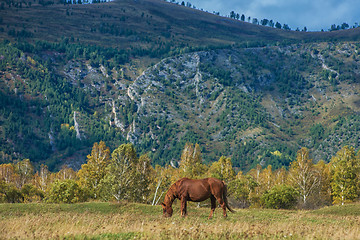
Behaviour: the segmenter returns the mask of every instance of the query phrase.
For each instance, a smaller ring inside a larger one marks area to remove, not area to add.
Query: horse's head
[[[170,205],[166,205],[165,203],[160,204],[162,205],[163,211],[163,216],[166,217],[171,217],[173,213],[173,210],[171,206]]]

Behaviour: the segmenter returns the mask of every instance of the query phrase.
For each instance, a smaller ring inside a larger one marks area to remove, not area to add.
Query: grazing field
[[[237,209],[236,213],[230,214],[226,220],[221,216],[221,212],[218,208],[212,221],[207,219],[210,209],[206,208],[198,208],[191,203],[188,210],[189,216],[185,218],[180,217],[179,210],[179,202],[175,205],[173,217],[165,219],[161,215],[161,206],[154,206],[130,203],[100,203],[94,202],[79,204],[0,204],[0,239],[285,239],[357,239],[360,235],[360,204],[351,204],[343,206],[334,206],[312,211],[253,209]]]

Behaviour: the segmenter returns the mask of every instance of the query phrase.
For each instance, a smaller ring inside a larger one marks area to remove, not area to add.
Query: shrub
[[[285,209],[289,209],[295,206],[298,197],[298,193],[293,187],[286,185],[276,185],[268,191],[263,194],[261,198],[262,203],[266,208]]]
[[[35,185],[30,184],[26,184],[22,187],[21,192],[21,193],[24,199],[24,203],[25,202],[41,201],[44,197],[44,195],[43,191],[42,191],[34,186]]]
[[[23,196],[21,192],[16,188],[14,184],[10,183],[5,183],[4,181],[0,181],[0,202],[9,203],[19,203],[23,201]]]
[[[52,203],[70,203],[83,202],[87,200],[87,195],[88,195],[85,190],[86,189],[81,188],[74,180],[68,179],[62,181],[58,180],[54,182],[51,186],[49,191],[47,195],[46,201]]]

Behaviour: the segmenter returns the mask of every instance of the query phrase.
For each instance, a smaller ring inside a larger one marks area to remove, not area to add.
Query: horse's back
[[[179,198],[183,197],[190,201],[192,201],[197,202],[202,201],[210,197],[211,193],[211,187],[207,180],[203,179],[195,179],[183,178],[177,181],[177,186]]]
[[[188,200],[195,201],[202,201],[208,198],[212,195],[216,197],[222,196],[224,187],[224,183],[220,180],[215,178],[195,179],[183,178],[177,181],[177,187],[179,195],[180,196],[187,196],[185,197],[190,199]]]
[[[216,178],[212,178],[196,179],[182,178],[177,181],[177,182],[179,186],[184,185],[199,185],[208,186],[206,185],[213,186],[222,187],[224,186],[224,182],[223,181]]]
[[[206,178],[206,179],[209,183],[210,185],[214,184],[212,185],[216,185],[223,186],[224,184],[224,182],[223,181],[216,178]]]

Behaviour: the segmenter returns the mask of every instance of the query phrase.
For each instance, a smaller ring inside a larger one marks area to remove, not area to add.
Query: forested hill
[[[53,170],[64,164],[77,168],[84,162],[94,143],[102,140],[113,149],[126,142],[132,142],[141,154],[148,152],[154,164],[177,164],[186,142],[201,144],[203,161],[209,163],[224,155],[232,158],[233,166],[246,171],[257,164],[270,164],[274,167],[287,166],[294,158],[296,151],[302,147],[308,147],[315,160],[329,160],[344,144],[358,147],[360,138],[359,49],[360,28],[330,32],[303,32],[289,31],[251,24],[163,1],[150,0],[126,1],[77,5],[44,2],[22,3],[15,1],[0,1],[0,36],[2,40],[0,47],[0,123],[1,149],[0,164],[28,158],[33,162],[46,164]]]

